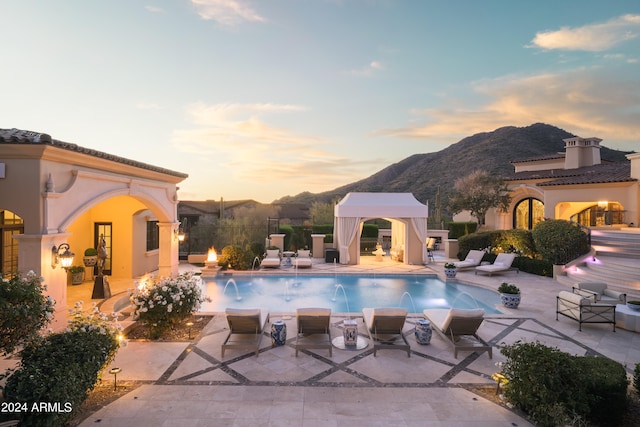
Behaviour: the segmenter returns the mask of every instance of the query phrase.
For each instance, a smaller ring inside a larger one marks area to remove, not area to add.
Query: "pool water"
[[[331,308],[333,312],[359,312],[365,307],[404,307],[411,313],[420,313],[427,308],[482,308],[488,313],[500,313],[494,306],[500,302],[498,294],[490,290],[450,281],[446,283],[434,276],[404,275],[344,276],[235,276],[233,278],[222,276],[203,279],[206,295],[212,300],[202,304],[201,312],[221,312],[228,308],[265,308],[273,312],[294,312],[297,307],[320,307]]]

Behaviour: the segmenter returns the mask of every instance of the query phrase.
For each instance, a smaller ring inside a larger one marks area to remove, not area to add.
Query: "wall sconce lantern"
[[[75,253],[70,252],[70,247],[68,243],[63,243],[56,247],[55,244],[52,248],[52,267],[54,270],[59,263],[66,271],[72,264]]]
[[[177,230],[176,231],[176,235],[179,242],[184,242],[186,236],[184,232],[181,228]]]

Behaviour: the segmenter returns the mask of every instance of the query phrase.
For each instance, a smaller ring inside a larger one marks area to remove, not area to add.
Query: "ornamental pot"
[[[449,278],[454,278],[456,277],[457,269],[455,268],[445,268],[444,271],[446,277]]]
[[[86,268],[87,267],[92,267],[96,265],[97,263],[98,258],[97,255],[95,256],[84,256],[83,258],[83,262]]]
[[[84,277],[84,272],[80,272],[76,273],[71,273],[71,284],[74,285],[78,285],[83,283]]]
[[[514,308],[512,309],[518,308],[519,305],[521,300],[521,295],[520,293],[516,294],[507,294],[501,293],[500,295],[502,304],[506,307],[509,308]]]

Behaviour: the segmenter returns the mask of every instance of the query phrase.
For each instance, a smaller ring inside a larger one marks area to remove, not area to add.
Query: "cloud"
[[[146,5],[145,8],[147,10],[150,12],[155,13],[165,13],[165,10],[159,7],[150,5]]]
[[[381,62],[376,60],[372,60],[369,64],[359,69],[351,70],[348,73],[354,76],[363,77],[367,77],[371,76],[376,72],[384,69],[384,68]]]
[[[541,32],[537,33],[529,47],[536,47],[550,50],[554,49],[565,50],[598,51],[604,51],[626,41],[637,38],[640,32],[640,15],[634,15],[628,14],[611,20],[604,23],[592,24],[574,28],[564,27],[559,30]]]
[[[225,26],[233,26],[245,22],[264,22],[265,18],[255,11],[246,0],[191,0],[199,16],[206,20],[213,20]]]
[[[564,73],[546,73],[527,76],[509,76],[476,82],[472,87],[475,93],[485,96],[488,100],[484,105],[474,106],[466,105],[410,111],[416,122],[400,128],[378,130],[377,135],[431,140],[452,143],[458,138],[508,125],[525,126],[538,122],[548,123],[584,137],[595,136],[625,145],[629,149],[637,144],[637,136],[640,132],[640,79],[636,76],[629,77],[595,68],[580,68]]]
[[[263,185],[270,183],[295,183],[297,188],[303,188],[310,191],[322,191],[362,177],[365,170],[371,170],[372,162],[378,166],[385,163],[378,160],[364,164],[333,153],[327,149],[333,144],[321,136],[302,134],[290,128],[281,127],[268,123],[276,120],[280,115],[306,112],[307,108],[298,105],[266,103],[246,104],[231,103],[210,105],[199,102],[186,107],[187,120],[194,125],[187,129],[175,130],[173,136],[174,148],[180,152],[197,154],[198,158],[211,158],[215,168],[227,171],[229,181],[254,182]]]

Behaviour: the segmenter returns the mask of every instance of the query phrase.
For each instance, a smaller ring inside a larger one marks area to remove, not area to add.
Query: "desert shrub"
[[[119,346],[120,327],[95,307],[89,314],[83,314],[82,303],[76,303],[69,326],[65,332],[48,335],[40,340],[31,342],[21,352],[20,368],[8,378],[4,391],[5,398],[12,402],[19,402],[29,408],[42,402],[57,405],[56,410],[49,412],[30,411],[20,413],[20,426],[66,426],[97,381],[101,372],[113,359]]]
[[[508,401],[529,414],[536,424],[542,426],[551,426],[566,425],[577,420],[601,422],[615,419],[622,416],[626,403],[626,377],[623,366],[609,359],[573,356],[542,344],[517,342],[511,345],[504,346],[501,351],[507,358],[502,367],[502,372],[509,381],[503,390]]]
[[[29,342],[36,337],[39,331],[49,323],[53,315],[55,302],[51,297],[43,295],[47,288],[42,279],[32,271],[23,276],[17,273],[9,279],[2,279],[0,286],[0,355],[11,353],[19,346]]]
[[[247,270],[251,268],[253,257],[239,246],[225,246],[222,250],[220,255],[218,258],[218,264],[222,269]]]
[[[448,225],[449,234],[449,238],[454,239],[458,239],[463,236],[476,232],[478,224],[475,222],[449,222]]]
[[[247,258],[251,260],[252,264],[255,257],[261,257],[265,252],[265,247],[264,243],[256,242],[252,242],[254,243],[248,243],[246,246]]]
[[[546,220],[537,224],[533,229],[532,234],[536,249],[542,258],[556,265],[563,265],[580,256],[588,252],[589,248],[588,236],[577,224],[564,220]]]
[[[202,293],[200,278],[189,273],[183,273],[174,278],[165,278],[159,281],[154,280],[138,284],[130,295],[130,301],[134,308],[134,315],[149,327],[152,340],[158,338],[164,331],[175,326],[178,322],[182,321],[200,308],[201,303],[207,299]]]

